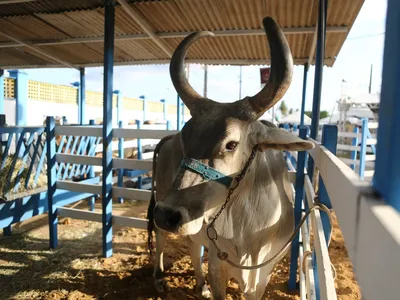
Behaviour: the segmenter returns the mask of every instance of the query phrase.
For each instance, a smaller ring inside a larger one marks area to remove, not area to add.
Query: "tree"
[[[284,116],[287,115],[287,111],[288,109],[286,105],[285,101],[282,101],[280,106],[279,109]]]
[[[320,111],[320,119],[322,119],[328,117],[329,117],[329,112],[324,110],[325,111]],[[306,115],[311,118],[312,116],[312,112],[310,111],[305,111],[305,115]]]
[[[291,107],[289,110],[289,115],[293,113],[293,109]]]

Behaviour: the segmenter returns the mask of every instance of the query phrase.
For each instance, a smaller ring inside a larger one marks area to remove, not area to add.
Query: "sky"
[[[368,93],[368,89],[371,63],[373,66],[372,93],[380,92],[387,0],[366,0],[341,50],[333,67],[324,67],[321,106],[321,110],[327,110],[331,113],[335,107],[336,102],[344,90],[346,95],[353,96],[364,93]],[[125,95],[131,97],[138,97],[144,94],[147,99],[154,101],[164,99],[171,103],[176,103],[176,93],[170,80],[169,73],[169,65],[152,65],[148,66],[115,66],[114,71],[114,89],[118,89]],[[231,102],[239,99],[239,80],[240,68],[236,66],[208,66],[208,98],[221,102]],[[69,69],[26,69],[30,79],[56,84],[62,84],[66,85],[79,80],[79,74],[77,70]],[[295,66],[292,84],[283,99],[289,108],[297,109],[301,107],[301,100],[303,80],[303,66]],[[260,82],[259,66],[247,66],[242,68],[242,97],[255,94],[261,89]],[[102,67],[86,68],[86,90],[102,91]],[[190,64],[189,81],[198,93],[203,94],[204,76],[204,68],[200,65]],[[312,66],[308,73],[306,104],[306,110],[311,110],[313,95],[314,67]],[[348,82],[342,87],[342,79]]]

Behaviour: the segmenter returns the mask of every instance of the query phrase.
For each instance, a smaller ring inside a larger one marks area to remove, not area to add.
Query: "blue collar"
[[[183,167],[201,175],[204,179],[208,180],[212,180],[224,185],[228,188],[229,188],[233,179],[232,177],[224,175],[224,174],[211,167],[206,165],[199,161],[191,158],[183,158],[181,163],[181,167]]]

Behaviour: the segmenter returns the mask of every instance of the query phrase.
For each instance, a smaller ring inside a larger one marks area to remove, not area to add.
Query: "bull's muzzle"
[[[176,232],[181,224],[182,219],[182,215],[180,211],[174,209],[166,206],[162,206],[156,205],[154,209],[154,221],[157,227],[163,230],[171,232]]]

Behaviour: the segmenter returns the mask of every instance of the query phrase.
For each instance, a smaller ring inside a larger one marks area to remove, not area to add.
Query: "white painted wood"
[[[357,223],[357,230],[358,234],[356,238],[357,245],[355,255],[355,259],[352,260],[356,274],[357,280],[360,285],[364,299],[399,299],[400,259],[400,213],[391,206],[384,203],[381,199],[375,198],[371,195],[361,196],[361,202],[359,208],[359,220]]]
[[[67,190],[82,193],[102,194],[102,186],[97,184],[92,184],[77,182],[68,181],[64,180],[57,180],[56,185],[57,189]]]
[[[302,244],[300,244],[299,247],[299,259],[300,263],[299,272],[299,282],[300,298],[301,300],[305,300],[307,299],[306,294],[307,296],[306,278],[305,274],[303,272],[303,267],[301,262],[303,261],[303,254],[304,252]]]
[[[360,151],[361,149],[361,147],[359,146],[345,145],[341,144],[337,144],[337,149],[339,150],[352,151],[356,151],[354,150]]]
[[[146,170],[151,171],[153,162],[151,161],[142,160],[134,159],[126,159],[114,158],[113,161],[113,168],[123,169],[138,170]]]
[[[310,155],[314,159],[315,163],[318,167],[333,207],[336,213],[340,226],[342,230],[350,258],[352,259],[355,252],[356,229],[356,223],[358,207],[358,203],[357,201],[360,191],[369,189],[369,183],[361,180],[355,172],[337,157],[324,147],[313,141],[315,145],[315,149],[309,150]]]
[[[150,201],[151,193],[151,191],[138,189],[119,187],[113,187],[112,189],[113,193],[113,197],[122,197],[126,199],[136,200],[141,201]]]
[[[96,157],[85,155],[64,154],[56,154],[56,161],[59,162],[77,164],[85,165],[102,166],[102,158],[100,157]]]
[[[305,268],[305,273],[306,287],[308,296],[308,300],[316,300],[315,283],[314,275],[311,257],[308,257],[306,263],[304,264]],[[304,251],[305,252],[311,251],[310,240],[309,227],[308,229],[309,224],[309,220],[305,220],[307,221],[302,225],[300,233],[301,233],[302,243]],[[301,268],[303,267],[303,260],[300,260]],[[302,217],[304,217],[305,213],[302,213]],[[304,201],[303,203],[303,209],[304,207]]]
[[[152,139],[161,139],[165,137],[166,136],[172,135],[177,133],[180,131],[170,130],[155,130],[135,129],[131,129],[119,128],[117,129],[113,129],[113,138],[131,138]]]
[[[338,137],[351,138],[361,138],[362,136],[362,134],[353,132],[338,132]]]
[[[365,160],[368,161],[375,161],[376,159],[376,155],[366,155]]]
[[[375,122],[374,123],[370,122],[369,124],[368,122],[368,128],[371,129],[377,129],[379,127],[379,123]]]
[[[96,222],[102,222],[102,214],[97,212],[93,212],[84,210],[75,209],[63,207],[59,207],[58,209],[57,207],[58,214],[59,216],[64,217],[68,217],[70,218],[84,220]]]
[[[374,170],[365,170],[364,173],[364,177],[373,177],[374,175]]]
[[[367,140],[367,145],[376,145],[377,143],[377,139],[375,138],[370,138],[368,139]]]
[[[320,293],[321,299],[330,300],[338,299],[337,298],[333,277],[329,255],[328,249],[325,241],[325,237],[324,233],[320,214],[319,210],[314,210],[310,215],[312,220],[314,237],[314,249],[316,254],[319,283]],[[310,180],[309,176],[305,176],[305,183],[304,185],[307,197],[307,200],[309,207],[313,207],[315,194],[314,193],[312,184]]]
[[[296,172],[297,174],[296,170],[290,170],[288,171],[289,181],[293,184],[295,184],[296,180]]]
[[[55,133],[56,135],[77,136],[84,136],[101,137],[102,135],[102,127],[100,126],[66,126],[56,125],[55,128]]]
[[[148,220],[139,218],[125,216],[121,216],[113,215],[112,219],[113,225],[119,226],[130,227],[141,229],[145,229],[146,231],[148,224]]]
[[[295,169],[290,159],[288,158],[287,157],[286,162],[288,167],[290,171],[295,171]]]
[[[142,153],[142,159],[145,160],[153,160],[154,152],[145,152],[147,153]]]
[[[346,158],[344,158],[340,157],[340,160],[343,161],[346,165],[350,165],[355,164],[353,165],[359,166],[360,162],[359,160],[354,160]],[[374,161],[367,161],[366,159],[366,166],[369,167],[374,167],[375,163]]]

